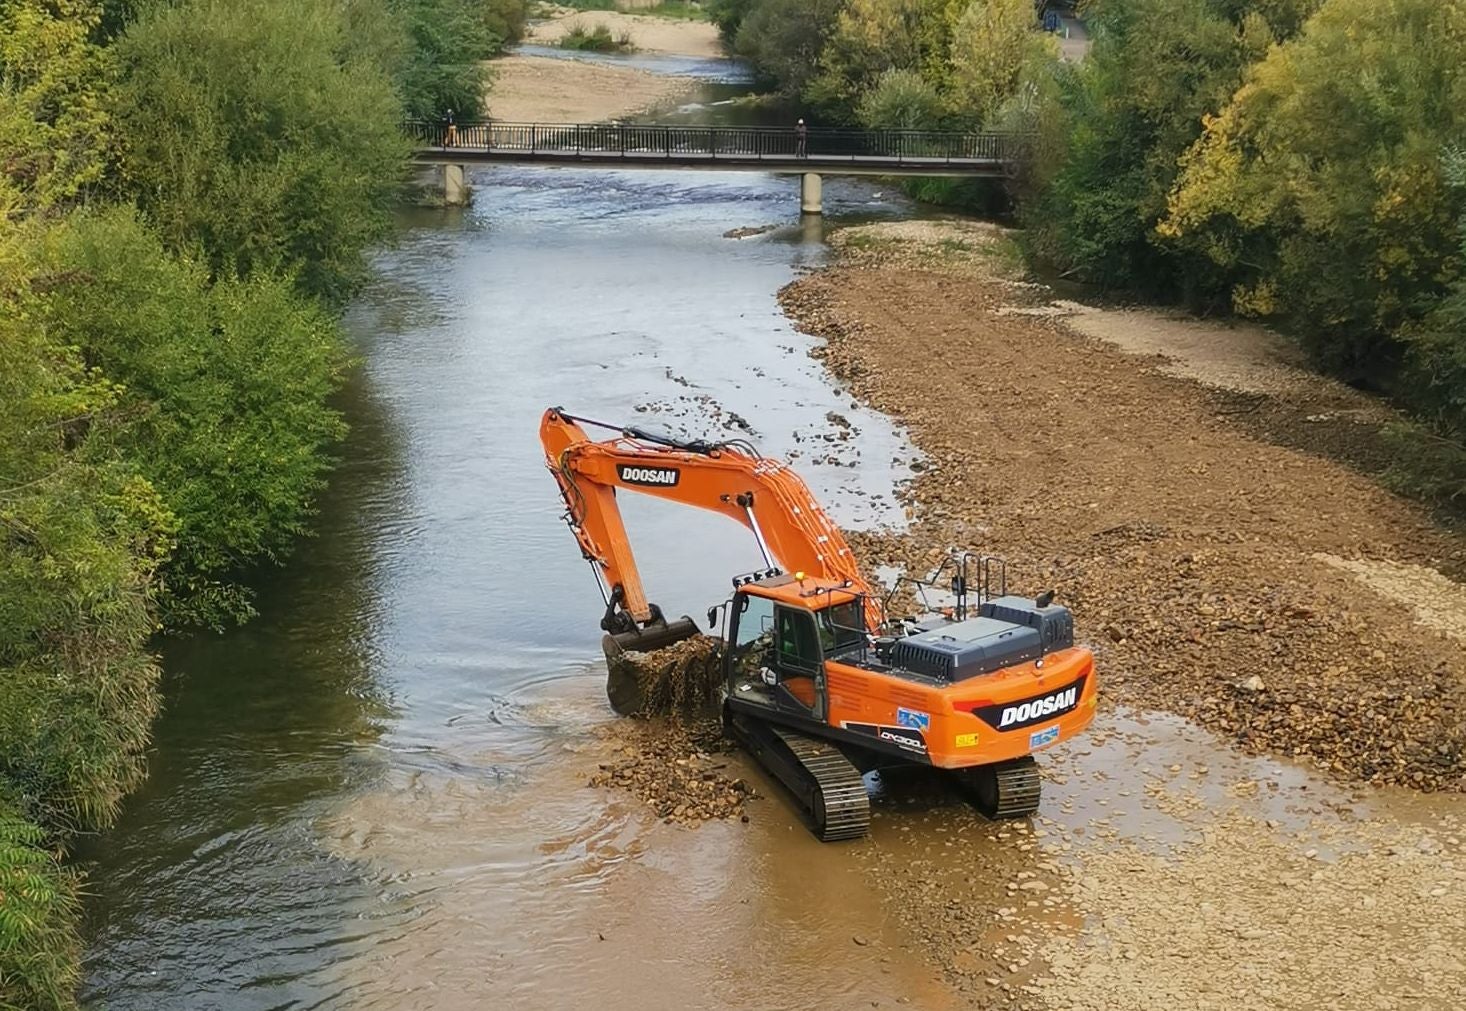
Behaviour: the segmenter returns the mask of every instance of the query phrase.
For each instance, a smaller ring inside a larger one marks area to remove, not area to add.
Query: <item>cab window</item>
[[[864,643],[864,632],[863,613],[859,599],[833,604],[819,612],[819,634],[826,654],[840,652]]]
[[[822,651],[813,616],[809,611],[778,607],[775,614],[777,657],[780,665],[788,670],[811,673],[820,670],[822,663]]]

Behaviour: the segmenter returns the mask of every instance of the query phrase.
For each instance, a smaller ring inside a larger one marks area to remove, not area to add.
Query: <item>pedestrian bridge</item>
[[[804,138],[792,127],[715,127],[635,124],[556,124],[485,121],[448,125],[436,122],[405,123],[406,133],[417,142],[416,161],[444,167],[444,192],[451,204],[463,198],[463,167],[471,165],[505,164],[798,173],[803,175],[802,208],[818,214],[820,174],[899,176],[1004,177],[1016,172],[1024,138],[1010,133],[987,132],[889,131],[810,128]]]

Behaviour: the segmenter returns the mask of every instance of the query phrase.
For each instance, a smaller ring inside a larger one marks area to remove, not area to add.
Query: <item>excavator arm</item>
[[[602,628],[611,633],[629,633],[662,621],[658,610],[647,599],[617,503],[618,488],[717,512],[743,525],[752,532],[768,566],[847,583],[852,592],[866,594],[867,624],[873,632],[881,621],[879,608],[840,529],[830,520],[801,478],[784,462],[762,457],[747,442],[681,442],[633,428],[605,425],[551,408],[544,413],[540,430],[547,466],[557,481],[567,507],[566,520],[598,578],[608,609]],[[611,429],[618,434],[602,441],[591,440],[581,424]]]

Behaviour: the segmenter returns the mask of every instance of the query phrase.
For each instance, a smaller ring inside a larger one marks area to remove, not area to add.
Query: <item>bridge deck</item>
[[[902,176],[1003,176],[1009,172],[1009,162],[987,159],[936,158],[877,156],[841,156],[812,153],[804,157],[776,154],[749,156],[703,152],[618,152],[514,151],[456,146],[421,148],[415,154],[416,161],[427,164],[518,164],[552,166],[612,167],[630,169],[662,169],[791,173],[813,172],[827,174]]]
[[[405,128],[420,144],[415,159],[428,164],[499,164],[568,165],[652,169],[687,169],[797,173],[950,176],[1004,176],[1017,166],[1018,139],[1011,134],[813,129],[803,132],[793,128],[691,127],[636,124],[528,124],[485,122],[459,124],[411,123]]]

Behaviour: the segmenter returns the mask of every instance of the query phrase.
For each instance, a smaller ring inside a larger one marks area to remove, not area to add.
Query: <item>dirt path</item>
[[[1466,862],[1461,853],[1466,735],[1466,594],[1442,572],[1460,572],[1463,548],[1414,507],[1310,447],[1359,461],[1382,407],[1295,368],[1265,332],[1231,332],[1149,313],[1113,313],[1058,301],[1046,288],[1002,277],[1003,235],[980,225],[902,223],[837,232],[843,265],[799,280],[781,294],[788,314],[827,343],[821,357],[855,394],[907,425],[925,459],[907,491],[914,524],[907,535],[857,535],[861,557],[921,572],[934,552],[953,545],[1006,555],[1016,591],[1057,586],[1098,655],[1106,704],[1092,735],[1048,752],[1045,810],[1034,832],[984,826],[959,812],[911,828],[926,835],[918,857],[875,837],[879,881],[907,927],[976,1006],[1109,1009],[1114,1007],[1453,1008],[1466,1004]],[[1020,850],[1026,865],[999,878],[980,854],[997,842]]]

